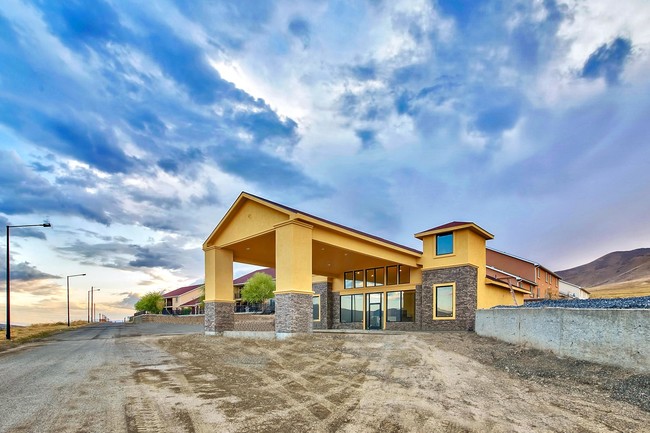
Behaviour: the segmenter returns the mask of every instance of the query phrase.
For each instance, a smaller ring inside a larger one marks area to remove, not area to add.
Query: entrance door
[[[382,300],[383,294],[381,293],[370,293],[366,295],[366,329],[374,329],[381,330],[383,322]]]

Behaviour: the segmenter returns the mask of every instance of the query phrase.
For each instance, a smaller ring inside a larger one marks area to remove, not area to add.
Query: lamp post
[[[51,223],[48,222],[40,224],[20,225],[6,225],[6,339],[9,340],[11,339],[10,324],[10,247],[10,228],[37,227],[51,227]]]
[[[69,279],[72,277],[82,276],[86,276],[85,272],[84,274],[79,274],[69,275],[66,277],[67,281],[67,325],[69,328],[70,324],[70,310],[69,291]]]
[[[93,291],[100,291],[100,288],[94,289],[94,286],[91,286],[91,288],[88,292],[88,323],[91,323],[91,314],[92,316],[92,320],[94,323],[94,310],[93,305],[94,307],[93,300]]]

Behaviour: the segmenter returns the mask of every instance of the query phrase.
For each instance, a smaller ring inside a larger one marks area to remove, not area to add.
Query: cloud
[[[55,248],[59,253],[68,258],[77,261],[84,265],[99,266],[115,269],[132,270],[161,268],[175,271],[183,269],[202,255],[202,251],[199,247],[192,249],[185,249],[170,241],[163,241],[146,245],[124,242],[126,239],[118,237],[109,242],[91,244],[77,239],[72,244]]]
[[[23,228],[10,229],[10,237],[35,238],[39,239],[46,240],[47,238],[45,231],[41,228],[35,228],[27,227]],[[4,216],[0,214],[0,228],[5,228],[9,225],[22,225],[16,222],[10,221]],[[6,228],[5,230],[1,230],[0,237],[6,237]]]
[[[103,209],[115,203],[110,197],[104,197],[100,200],[95,196],[84,191],[74,191],[66,192],[39,174],[31,171],[27,167],[17,154],[0,150],[0,200],[3,212],[7,214],[42,214],[46,215],[54,213],[61,214],[76,215],[105,224],[110,224],[110,218]],[[78,183],[70,177],[65,177],[64,182],[69,179],[71,184]]]
[[[124,297],[118,302],[110,303],[106,305],[108,305],[117,308],[133,309],[135,303],[139,301],[142,295],[137,293],[131,292],[123,292],[118,294]]]
[[[213,153],[215,162],[225,171],[234,175],[245,179],[266,189],[294,191],[305,197],[317,197],[329,193],[328,187],[315,182],[311,179],[290,162],[256,149],[230,147],[217,149]]]
[[[297,17],[291,20],[288,25],[288,29],[290,33],[301,41],[304,49],[309,48],[311,40],[311,33],[310,26],[307,20]]]
[[[11,280],[31,282],[41,280],[56,279],[63,278],[60,276],[54,275],[44,272],[27,262],[16,263],[12,261],[10,272]],[[0,260],[0,280],[6,280],[6,259],[4,255]]]
[[[631,54],[632,43],[629,39],[621,37],[617,37],[609,43],[601,45],[589,56],[584,65],[581,72],[581,77],[591,79],[600,78],[604,78],[609,85],[618,84],[619,77],[623,70],[626,62]]]
[[[356,136],[361,140],[363,150],[367,150],[372,148],[378,145],[375,131],[368,129],[362,129],[355,131]]]

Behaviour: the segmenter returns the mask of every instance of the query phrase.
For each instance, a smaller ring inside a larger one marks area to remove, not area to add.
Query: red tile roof
[[[197,288],[203,285],[204,284],[197,284],[199,285],[195,285],[183,287],[179,288],[167,293],[163,294],[163,298],[168,298],[176,296],[179,296],[196,289]]]
[[[276,270],[273,268],[265,268],[263,269],[257,270],[249,273],[238,278],[233,281],[233,285],[242,285],[246,283],[254,274],[259,273],[264,273],[274,278],[276,277]]]

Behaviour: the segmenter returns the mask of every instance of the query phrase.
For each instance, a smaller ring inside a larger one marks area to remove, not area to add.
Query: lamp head
[[[44,227],[52,227],[51,223],[47,222],[46,222],[41,225]]]

